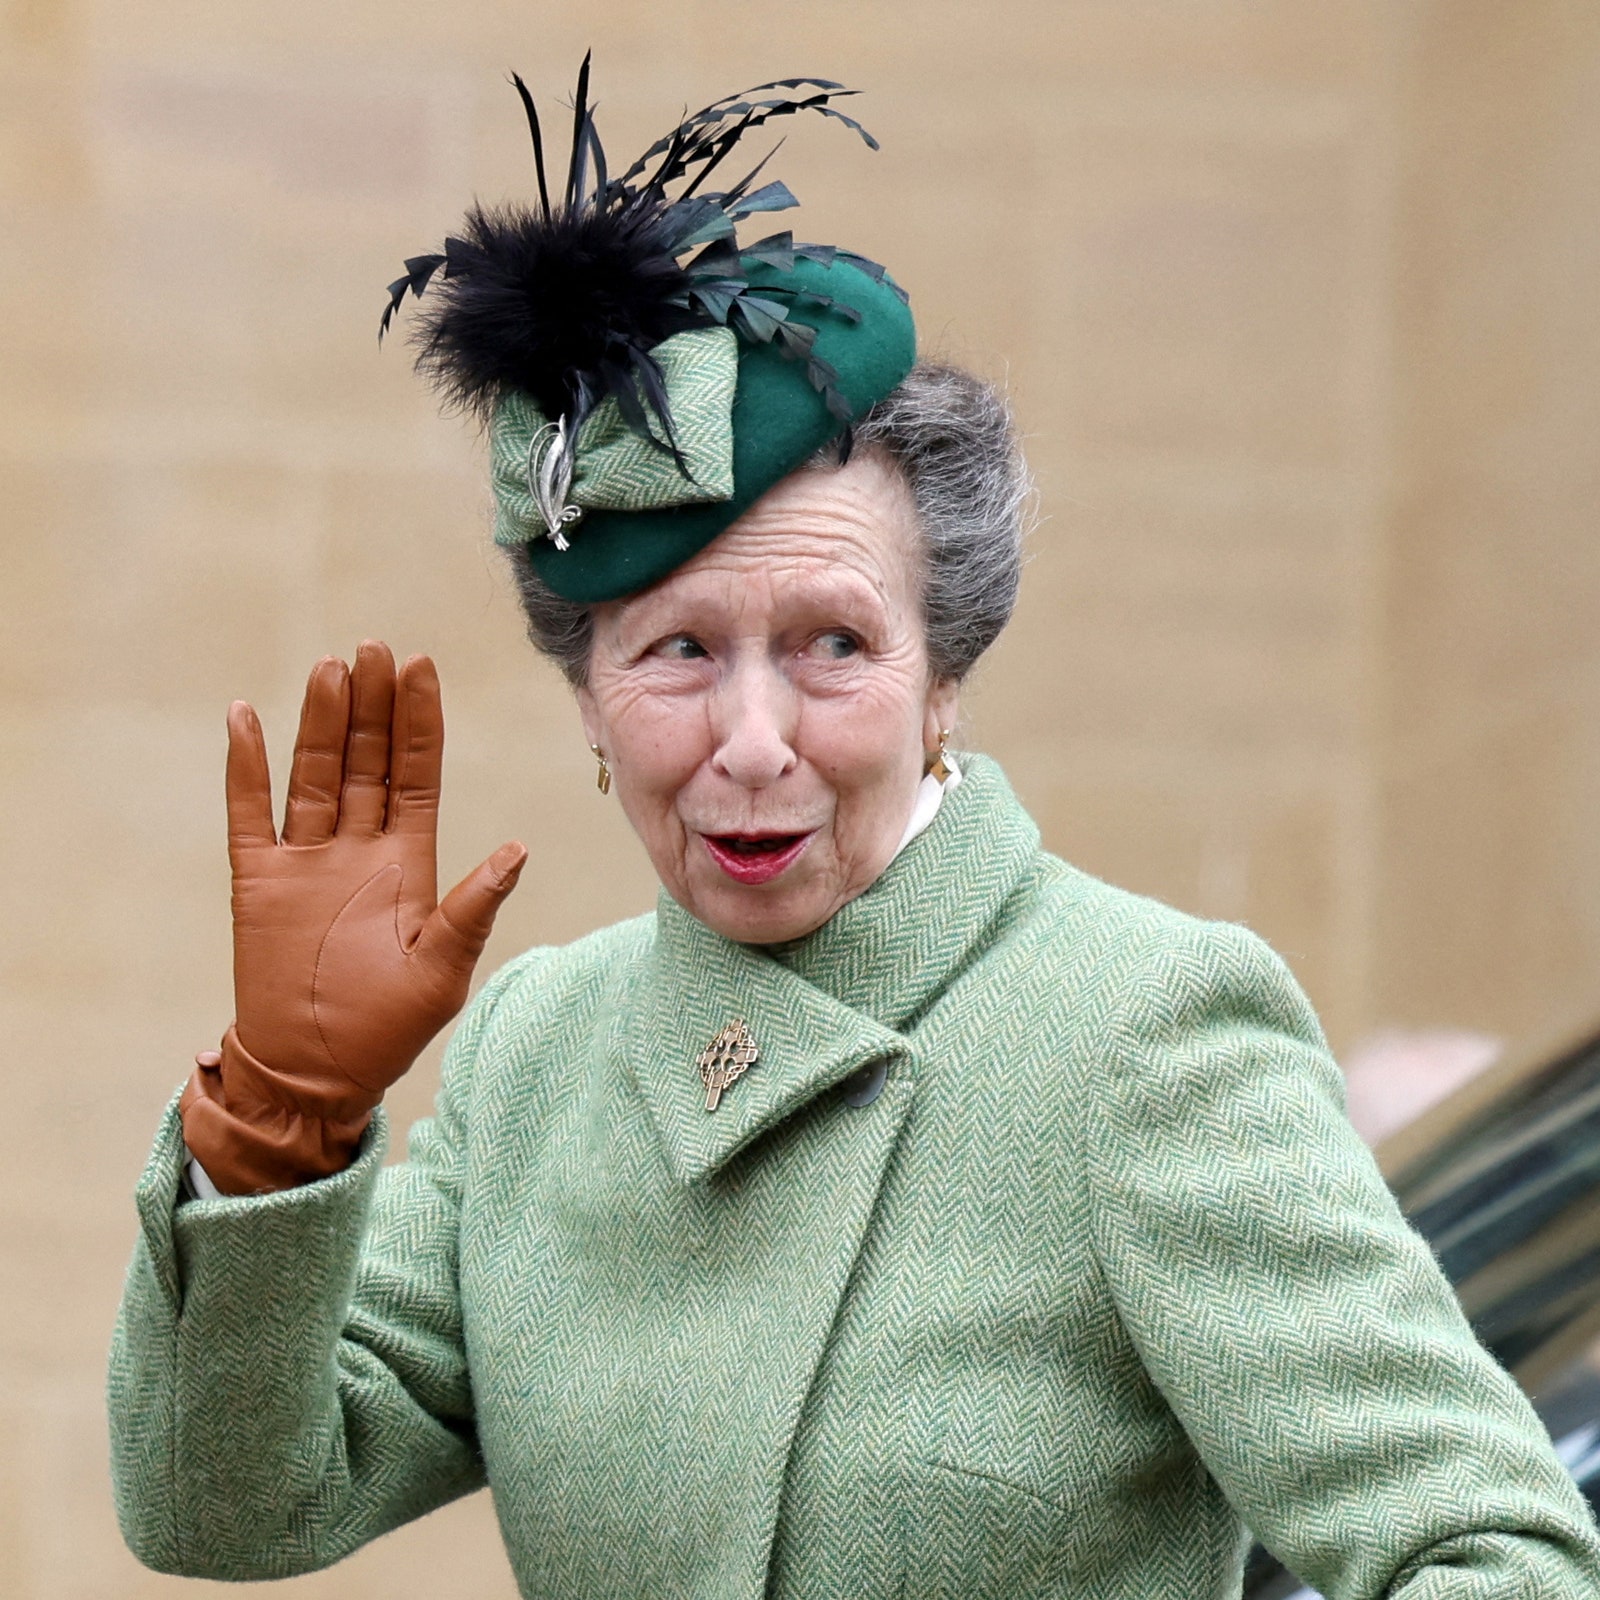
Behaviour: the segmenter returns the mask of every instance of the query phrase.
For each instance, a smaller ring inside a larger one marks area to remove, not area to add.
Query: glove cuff
[[[227,1196],[277,1192],[331,1175],[349,1166],[380,1096],[345,1084],[336,1092],[323,1085],[307,1084],[274,1071],[244,1050],[232,1025],[223,1038],[220,1066],[196,1068],[179,1102],[186,1145],[219,1190]]]

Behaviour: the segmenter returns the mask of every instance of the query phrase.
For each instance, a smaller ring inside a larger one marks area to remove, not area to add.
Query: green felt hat
[[[736,355],[737,382],[723,416],[732,461],[726,496],[702,501],[697,485],[668,460],[659,504],[623,509],[597,505],[565,530],[567,548],[562,549],[525,515],[526,485],[503,494],[497,473],[497,541],[528,540],[535,570],[553,591],[575,602],[591,603],[624,596],[649,585],[687,561],[767,491],[839,436],[845,424],[833,414],[803,368],[770,343],[741,346]],[[836,388],[857,418],[890,393],[908,374],[915,360],[915,331],[909,307],[889,286],[841,260],[829,266],[801,260],[786,275],[764,267],[750,272],[757,288],[778,284],[826,295],[859,313],[856,322],[835,308],[815,312],[815,353],[837,371]],[[687,397],[682,405],[669,379],[668,388],[675,418],[690,409]],[[581,472],[586,455],[580,443],[576,459]],[[698,380],[714,391],[715,377]]]
[[[539,205],[468,212],[462,236],[448,238],[442,253],[411,258],[391,289],[379,336],[405,298],[435,286],[418,339],[420,363],[452,399],[480,412],[488,425],[499,543],[527,546],[539,577],[556,593],[585,605],[637,592],[692,558],[767,490],[804,464],[905,379],[915,361],[915,331],[905,295],[876,263],[832,246],[800,244],[787,231],[747,244],[736,236],[741,221],[798,203],[782,182],[753,183],[762,165],[725,191],[704,185],[742,135],[776,116],[814,110],[872,138],[831,102],[852,92],[821,79],[787,79],[717,102],[682,122],[618,178],[610,178],[589,108],[587,57],[574,96],[574,132],[564,197],[552,202],[537,111],[523,83],[515,78],[533,137]]]

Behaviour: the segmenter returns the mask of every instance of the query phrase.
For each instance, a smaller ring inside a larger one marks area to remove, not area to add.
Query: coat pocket
[[[1024,1600],[1055,1594],[1054,1581],[1059,1572],[1068,1515],[1059,1507],[1006,1480],[971,1469],[929,1460],[919,1463],[918,1490],[909,1499],[906,1515],[904,1600]]]

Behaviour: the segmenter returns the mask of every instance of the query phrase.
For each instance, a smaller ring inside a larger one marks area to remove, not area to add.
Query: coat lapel
[[[783,947],[757,948],[729,942],[701,924],[663,893],[658,906],[656,936],[626,1029],[628,1064],[659,1130],[669,1167],[681,1183],[701,1180],[817,1096],[874,1062],[892,1065],[909,1051],[905,1031],[1003,928],[1006,905],[1038,855],[1038,830],[1016,802],[997,766],[981,757],[966,757],[965,779],[947,799],[933,826],[900,855],[874,885],[808,938]],[[730,1088],[716,1111],[708,1113],[697,1064],[701,1051],[735,1018],[745,1021],[760,1048],[760,1059]]]
[[[864,1013],[843,1005],[763,952],[723,940],[668,900],[658,910],[657,947],[629,1027],[628,1060],[657,1126],[671,1171],[680,1182],[693,1183],[714,1171],[800,1107],[870,1063],[902,1059],[907,1049],[903,1037]],[[728,1090],[716,1111],[708,1113],[697,1061],[723,1025],[742,1018],[758,1045],[759,1058]]]

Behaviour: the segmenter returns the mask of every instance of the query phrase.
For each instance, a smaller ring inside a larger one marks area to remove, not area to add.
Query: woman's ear
[[[605,748],[602,726],[597,704],[592,691],[586,685],[575,688],[574,694],[586,740],[591,747]]]
[[[960,687],[958,681],[952,678],[934,680],[930,688],[926,703],[923,737],[924,750],[931,751],[938,748],[940,735],[953,728],[958,717]]]

